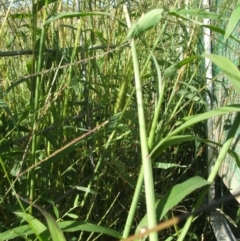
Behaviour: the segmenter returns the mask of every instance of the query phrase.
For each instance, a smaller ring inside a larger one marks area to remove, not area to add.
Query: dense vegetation
[[[0,240],[117,240],[125,238],[147,226],[152,228],[160,221],[165,221],[184,212],[189,212],[205,203],[208,189],[215,179],[220,165],[227,153],[237,156],[230,146],[239,125],[239,113],[234,119],[224,143],[211,142],[206,131],[206,122],[209,118],[240,111],[240,105],[236,104],[223,108],[219,106],[212,110],[213,97],[206,80],[206,60],[210,59],[231,82],[235,89],[239,91],[240,73],[231,61],[222,56],[204,54],[204,30],[211,30],[216,43],[223,38],[238,42],[231,34],[240,16],[239,11],[232,1],[213,9],[206,9],[193,1],[161,1],[95,1],[62,2],[55,0],[39,2],[1,2],[1,25],[0,32],[2,53],[0,59],[0,165]],[[152,232],[148,238],[152,240],[215,240],[206,213],[194,218],[189,218],[186,224],[176,224],[158,233]],[[219,154],[211,172],[208,171],[207,146],[219,147]],[[221,81],[215,75],[208,84]],[[203,19],[211,19],[211,23],[203,25]],[[239,217],[234,220],[238,226]]]

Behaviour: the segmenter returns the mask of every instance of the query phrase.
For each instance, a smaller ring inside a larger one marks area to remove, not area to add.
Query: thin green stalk
[[[140,193],[142,188],[142,184],[144,179],[143,170],[143,166],[142,166],[139,174],[138,181],[136,187],[131,205],[127,219],[125,226],[124,232],[123,233],[123,237],[125,238],[129,235],[131,228],[137,205],[139,198]],[[165,81],[163,81],[161,87],[161,89],[159,95],[158,103],[154,113],[154,117],[152,122],[152,126],[150,132],[149,138],[148,141],[148,145],[151,150],[151,146],[152,147],[155,134],[156,127],[158,122],[160,110],[161,109],[164,91],[165,85]],[[160,78],[160,77],[161,76],[157,77]]]
[[[127,238],[129,235],[131,228],[132,224],[136,209],[138,203],[139,197],[141,191],[144,178],[143,171],[143,166],[142,166],[139,174],[137,183],[133,197],[130,208],[126,222],[123,233],[123,238]]]
[[[123,238],[127,238],[129,235],[133,221],[137,205],[138,200],[140,195],[141,189],[143,182],[144,178],[143,177],[143,167],[141,167],[141,168],[138,179],[136,188],[134,193],[133,198],[129,212],[126,223],[124,228],[123,237]],[[148,141],[148,145],[149,149],[151,149],[153,144],[155,133],[156,128],[159,116],[160,110],[163,95],[164,85],[165,87],[165,82],[163,82],[162,89],[162,95],[160,95],[160,99],[158,100],[158,104],[155,112],[154,113],[154,118],[152,124]],[[152,51],[153,52],[157,46],[161,38],[161,37],[165,30],[167,25],[167,21],[166,21],[163,27],[161,32],[155,42]],[[140,76],[142,76],[153,54],[149,54],[149,55],[142,70],[140,74]],[[134,88],[131,93],[127,102],[128,103],[132,97],[133,93],[135,92],[136,88]]]
[[[95,167],[93,176],[90,181],[87,187],[87,190],[91,190],[93,182],[94,181],[97,174],[104,158],[104,154],[103,156],[101,156]],[[84,196],[80,205],[81,209],[84,206],[89,193],[91,192],[85,192]]]
[[[159,118],[159,114],[161,109],[163,98],[163,92],[160,96],[159,100],[158,101],[154,116],[152,123],[152,125],[149,136],[149,148],[151,149],[153,145],[153,141],[155,136],[156,129],[158,122]],[[163,90],[164,92],[165,84],[165,80],[163,83]]]
[[[93,183],[96,179],[97,174],[98,175],[100,167],[102,166],[102,163],[104,158],[104,154],[103,154],[98,161],[96,166],[94,170],[94,173],[87,187],[87,190],[91,190]],[[84,196],[80,205],[80,206],[82,209],[85,204],[88,196],[88,194],[91,192],[85,192]],[[91,213],[92,207],[93,209],[93,203],[89,209],[88,213],[85,220],[87,221]],[[81,232],[79,236],[78,240],[81,240],[82,238],[83,232]]]
[[[34,164],[37,164],[38,160],[36,157],[37,145],[37,134],[36,129],[39,121],[38,117],[39,101],[39,95],[40,95],[39,91],[40,87],[40,83],[42,76],[38,75],[36,79],[36,83],[34,99],[34,120],[33,127],[34,133],[33,131],[32,146],[32,159]],[[43,27],[42,30],[41,34],[39,52],[37,69],[37,73],[42,71],[42,67],[44,46],[45,36],[45,27]],[[29,198],[31,202],[33,202],[35,198],[35,184],[36,176],[33,170],[30,174],[30,185]],[[45,22],[46,16],[45,8],[44,9],[43,23]],[[29,212],[32,213],[32,206],[30,206]],[[46,7],[48,3],[48,1],[46,0],[45,3],[45,7]]]
[[[78,47],[78,42],[80,38],[81,30],[82,26],[81,23],[81,19],[79,19],[78,23],[77,34],[75,39],[74,46],[71,58],[71,64],[69,68],[67,84],[67,88],[66,89],[64,102],[63,111],[63,117],[65,117],[67,116],[68,108],[69,98],[69,94],[70,88],[69,87],[71,83],[72,78],[73,68],[74,66],[72,64],[74,61],[76,55],[77,45]]]
[[[137,57],[137,53],[134,39],[132,39],[131,44],[132,53],[134,70],[135,80],[136,91],[139,125],[140,136],[141,148],[143,168],[145,187],[145,196],[146,200],[147,212],[148,222],[149,228],[156,226],[157,222],[156,220],[155,203],[154,182],[153,180],[152,163],[150,157],[149,159],[148,143],[147,139],[145,119],[144,112],[144,107],[140,77],[139,65]],[[158,236],[156,232],[149,235],[150,241],[158,241]]]
[[[217,159],[211,172],[207,180],[211,183],[212,183],[217,175],[218,171],[230,148],[233,140],[239,127],[240,121],[240,112],[238,112],[234,120],[232,127],[228,133],[226,140],[221,149]],[[185,240],[185,237],[190,227],[193,220],[194,216],[190,216],[187,220],[178,239],[178,241],[182,241]],[[202,203],[204,198],[208,191],[209,187],[205,188],[204,188],[200,194],[194,207],[193,210],[194,211],[199,208]]]

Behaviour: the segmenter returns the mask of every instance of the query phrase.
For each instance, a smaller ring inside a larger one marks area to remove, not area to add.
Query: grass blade
[[[227,42],[226,41],[229,37],[238,23],[240,19],[240,2],[239,0],[231,15],[229,19],[228,25],[227,26],[226,33],[225,33],[223,42]]]
[[[226,74],[226,75],[231,82],[235,89],[240,93],[240,74],[239,70],[235,64],[227,58],[219,55],[209,54],[204,54],[201,56],[208,58],[221,69],[224,74]]]
[[[163,217],[169,210],[175,206],[188,195],[197,189],[210,184],[211,183],[202,178],[198,176],[195,177],[191,178],[184,182],[176,185],[166,194],[164,196],[161,200],[157,202],[156,207],[157,218],[159,222]],[[142,227],[147,226],[147,216],[146,214],[139,224],[137,228],[136,233],[138,233]]]

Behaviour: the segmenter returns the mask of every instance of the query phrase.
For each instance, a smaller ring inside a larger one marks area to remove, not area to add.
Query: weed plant
[[[230,60],[222,56],[204,54],[204,27],[229,39],[237,21],[229,12],[239,12],[233,3],[222,11],[205,9],[196,1],[163,1],[90,1],[64,2],[53,0],[32,2],[1,2],[0,49],[6,53],[1,52],[0,123],[0,240],[118,240],[127,238],[130,234],[137,233],[144,227],[153,228],[158,222],[167,220],[181,213],[196,209],[206,201],[206,194],[226,154],[237,155],[231,148],[231,143],[238,128],[240,115],[236,115],[225,142],[217,143],[210,140],[206,131],[206,121],[212,117],[239,112],[239,103],[228,103],[211,111],[206,98],[214,99],[206,83],[205,59],[209,59],[228,77],[235,90],[239,91],[240,73]],[[149,240],[202,240],[215,240],[205,214],[198,217],[190,217],[184,226],[176,224],[159,233],[153,232],[149,235]],[[206,153],[208,145],[219,147],[219,154],[212,171],[208,172]],[[213,25],[203,26],[202,18],[212,19]],[[229,23],[226,31],[218,26],[219,22]],[[211,81],[218,81],[216,76]]]

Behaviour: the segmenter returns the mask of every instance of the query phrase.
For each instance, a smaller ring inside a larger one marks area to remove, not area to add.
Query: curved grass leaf
[[[221,69],[224,74],[226,74],[226,75],[231,82],[235,89],[240,93],[240,72],[236,65],[231,61],[227,58],[219,55],[208,54],[204,54],[201,56],[208,58]]]
[[[112,229],[107,228],[97,225],[89,223],[85,223],[77,221],[65,221],[58,223],[58,224],[60,228],[63,232],[74,232],[79,231],[92,232],[106,234],[112,237],[119,239],[123,238],[122,237],[120,233]]]
[[[66,240],[61,229],[59,227],[57,223],[51,215],[46,211],[41,208],[35,204],[32,205],[39,210],[42,213],[46,220],[48,225],[48,230],[45,229],[47,228],[39,221],[30,215],[26,213],[19,212],[15,212],[15,213],[25,219],[29,224],[33,230],[36,235],[42,240],[44,241],[47,240],[45,236],[48,234],[48,231],[49,230],[51,237],[53,241],[66,241]],[[20,197],[23,201],[30,204],[28,201]],[[43,240],[39,233],[44,233],[41,235],[44,235],[44,239]]]
[[[217,109],[206,112],[205,113],[183,118],[181,122],[185,123],[182,124],[177,128],[171,132],[154,147],[150,154],[151,159],[153,160],[158,156],[160,149],[161,151],[160,147],[164,145],[171,145],[174,143],[179,143],[184,140],[181,140],[182,137],[179,139],[174,140],[175,137],[174,136],[182,131],[187,128],[197,123],[208,119],[219,115],[227,114],[233,112],[239,112],[240,110],[240,106],[239,104],[236,104],[232,105],[221,107]],[[185,138],[189,138],[189,140],[194,140],[194,138],[192,137],[183,137]]]
[[[80,191],[86,192],[89,193],[96,194],[99,193],[87,187],[86,189],[86,187],[78,186],[74,186],[74,188]]]
[[[163,142],[155,148],[155,150],[151,155],[152,160],[154,160],[165,150],[170,146],[175,145],[182,144],[180,143],[191,141],[196,141],[203,142],[207,144],[212,145],[219,147],[222,147],[222,144],[217,142],[214,142],[210,140],[201,138],[197,136],[189,135],[177,135],[179,136],[174,136],[169,138],[169,139],[164,142]],[[240,162],[238,154],[234,151],[230,150],[227,152],[234,158],[235,158],[237,164],[240,168]],[[181,166],[176,164],[169,163],[165,163],[163,164],[170,165],[175,165],[169,167],[176,167],[174,166],[177,165],[177,167],[183,167]],[[160,167],[163,168],[165,167]]]
[[[161,19],[164,10],[162,9],[153,9],[141,17],[136,23],[132,25],[127,36],[127,39],[135,38],[137,37],[147,30],[157,25]]]
[[[184,20],[188,21],[194,24],[196,24],[200,26],[204,25],[203,24],[203,23],[192,18],[190,18],[186,15],[182,14],[179,14],[175,11],[171,11],[167,14],[174,16],[178,18],[180,18]]]
[[[157,206],[157,214],[159,218],[160,221],[163,217],[169,210],[175,206],[181,201],[188,195],[197,189],[207,185],[208,185],[212,184],[201,177],[197,176],[192,178],[191,178],[184,182],[176,185],[162,198]]]
[[[195,177],[191,178],[184,182],[176,185],[166,194],[165,194],[161,200],[156,203],[156,208],[157,220],[160,221],[169,210],[175,206],[181,201],[188,195],[197,189],[210,184],[211,183],[202,178],[198,176]],[[147,221],[147,216],[146,214],[139,224],[136,230],[136,233],[138,233],[142,227],[147,226],[148,222]]]
[[[5,90],[4,95],[4,96],[9,93],[12,89],[17,88],[15,87],[23,83],[24,82],[29,80],[29,77],[24,77],[22,78],[17,81],[16,81],[13,83]]]
[[[224,16],[219,15],[202,9],[173,9],[175,10],[171,10],[167,13],[170,15],[183,19],[198,25],[203,26],[203,23],[199,21],[196,20],[196,17],[201,18],[213,19],[228,20],[228,18]]]
[[[190,57],[185,59],[174,64],[169,67],[164,71],[164,75],[165,77],[169,77],[175,73],[178,69],[192,61],[200,57],[201,56],[192,56]]]
[[[12,113],[6,102],[2,99],[0,99],[0,109],[3,109],[7,114],[10,118],[14,125],[16,126],[16,121],[13,115],[12,114]]]
[[[176,125],[180,125],[179,127],[169,134],[172,136],[182,130],[186,128],[186,127],[190,127],[190,126],[199,122],[219,115],[228,114],[232,112],[240,112],[240,104],[231,104],[233,105],[229,105],[218,108],[204,113],[191,116],[182,118],[181,120],[176,123]],[[185,122],[181,125],[179,124],[183,122]]]
[[[231,15],[229,19],[229,20],[226,31],[223,42],[227,42],[226,41],[229,37],[238,23],[240,19],[240,2],[239,0]]]
[[[202,25],[202,27],[207,28],[208,28],[213,31],[224,35],[226,34],[226,31],[218,27],[211,25]],[[240,40],[236,38],[230,34],[229,37],[234,40],[238,42],[239,44],[240,42]]]
[[[71,217],[69,218],[75,219],[79,218],[78,215],[71,213],[67,213],[66,216]]]
[[[39,207],[37,208],[41,211],[45,218],[47,222],[49,230],[50,233],[53,241],[66,241],[66,240],[63,233],[58,224],[50,214],[44,210]]]
[[[180,144],[184,142],[193,141],[202,141],[203,139],[199,137],[191,135],[178,135],[180,136],[175,136],[171,137],[167,140],[158,144],[151,153],[151,159],[154,160],[159,156],[161,152],[165,150],[170,146]]]
[[[199,97],[198,92],[192,92],[182,89],[178,91],[178,95],[179,94],[185,98],[186,98],[192,101],[197,102],[200,104],[202,104],[206,106],[207,106],[207,104],[205,100],[202,99],[204,98]]]
[[[22,218],[27,222],[28,222],[31,229],[39,239],[40,240],[47,240],[48,236],[49,238],[49,233],[45,232],[47,229],[45,225],[35,218],[29,214],[22,212],[17,212],[17,211],[13,213]],[[23,232],[25,230],[26,233],[26,229],[22,229],[24,230],[19,230]],[[20,237],[23,233],[19,235]],[[15,229],[14,231],[16,231]]]
[[[206,11],[203,9],[174,9],[169,11],[169,14],[186,15],[192,15],[193,17],[204,18],[216,20],[222,19],[220,20],[228,20],[228,17],[223,16],[218,14],[207,11]]]
[[[47,21],[43,24],[45,25],[50,24],[50,23],[59,19],[67,18],[82,17],[97,15],[101,15],[110,16],[112,15],[110,13],[100,12],[67,12],[65,13],[61,13],[52,15],[51,17],[47,19]]]
[[[32,14],[17,13],[13,14],[11,14],[11,18],[13,19],[17,19],[30,18],[32,17]]]
[[[155,162],[153,165],[154,168],[165,169],[173,168],[175,167],[184,168],[188,166],[186,166],[173,163],[167,163],[159,162]]]
[[[25,225],[11,229],[8,230],[4,232],[0,233],[0,240],[2,241],[9,240],[19,237],[24,237],[28,235],[33,234],[33,230],[31,229],[30,225]]]

